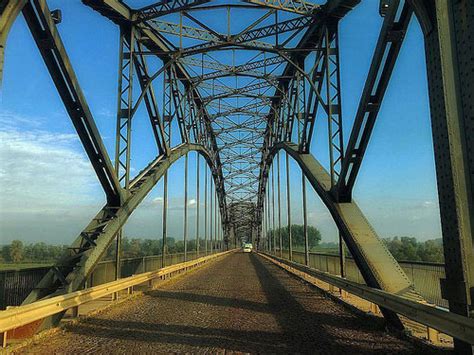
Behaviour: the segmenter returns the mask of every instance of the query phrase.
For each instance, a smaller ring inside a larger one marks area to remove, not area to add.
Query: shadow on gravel
[[[112,352],[119,349],[134,349],[130,352],[167,353],[215,353],[224,349],[228,352],[251,353],[349,354],[411,354],[420,353],[413,346],[384,333],[379,323],[355,315],[328,300],[318,292],[309,292],[291,276],[271,263],[255,255],[250,255],[239,261],[247,263],[247,277],[253,279],[256,285],[260,284],[260,289],[253,292],[263,292],[266,303],[261,303],[249,300],[244,294],[230,298],[196,293],[165,290],[154,290],[147,295],[154,297],[180,301],[174,303],[174,307],[182,307],[186,309],[198,308],[197,303],[218,306],[221,310],[212,315],[219,317],[219,313],[240,309],[251,310],[247,314],[255,315],[252,321],[257,322],[257,330],[224,324],[217,321],[210,326],[198,326],[192,323],[192,317],[183,320],[177,315],[176,321],[184,324],[168,324],[164,321],[160,322],[160,314],[143,321],[128,319],[119,320],[96,317],[89,318],[67,328],[69,332],[84,336],[87,342],[102,344]],[[265,324],[258,325],[260,313],[271,314],[279,324],[280,331],[265,331]],[[311,305],[307,310],[303,304]],[[172,307],[167,311],[174,312]]]
[[[259,278],[262,288],[266,294],[270,309],[276,318],[284,333],[285,341],[289,346],[292,353],[302,353],[309,354],[320,353],[341,354],[346,353],[357,354],[382,353],[413,354],[418,350],[408,343],[386,335],[380,328],[380,323],[359,317],[334,314],[326,310],[322,312],[308,311],[296,300],[294,296],[280,280],[277,276],[277,272],[285,273],[288,277],[292,277],[260,257],[252,254],[251,261]],[[323,295],[319,295],[315,292],[314,297],[319,297],[326,305],[333,301],[325,300]]]
[[[256,312],[263,312],[267,313],[270,312],[268,305],[261,303],[249,301],[241,298],[233,298],[219,297],[194,293],[181,292],[177,292],[165,290],[160,290],[158,289],[148,293],[149,296],[156,297],[161,297],[188,302],[202,303],[209,305],[229,307],[241,309],[247,309]]]
[[[88,337],[124,340],[150,343],[149,349],[159,353],[181,353],[180,345],[186,345],[195,349],[191,353],[214,353],[218,349],[226,349],[226,351],[232,351],[248,353],[287,353],[288,349],[282,348],[276,340],[281,334],[259,331],[244,331],[232,329],[225,329],[155,323],[151,324],[142,322],[124,321],[94,318],[90,318],[79,323],[70,328],[70,332]],[[189,349],[183,351],[188,353]]]

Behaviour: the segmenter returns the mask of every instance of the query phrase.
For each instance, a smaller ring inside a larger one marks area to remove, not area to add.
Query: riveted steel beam
[[[210,0],[164,0],[154,4],[144,7],[134,11],[135,21],[141,22],[149,20],[166,15],[171,13],[183,11],[191,8],[198,5],[204,4],[209,2]]]
[[[474,144],[473,136],[474,126],[474,108],[472,102],[474,95],[474,45],[472,39],[474,35],[474,3],[470,1],[456,1],[439,0],[423,2],[431,19],[430,31],[425,31],[425,42],[433,140],[436,168],[445,261],[446,279],[442,280],[441,287],[443,298],[448,299],[450,311],[464,316],[474,318]],[[455,338],[455,352],[469,354],[473,352],[472,345]]]
[[[104,206],[84,230],[79,235],[73,243],[68,254],[63,256],[43,278],[22,304],[28,304],[46,297],[51,297],[76,291],[82,288],[85,281],[106,251],[108,247],[133,212],[166,172],[173,163],[191,151],[195,151],[205,158],[212,171],[216,171],[214,158],[202,145],[192,144],[182,144],[172,149],[168,156],[160,156],[155,159],[130,182],[129,194],[120,207],[115,207],[108,204]],[[46,321],[45,326],[56,324],[63,315],[62,314]],[[218,176],[213,174],[214,182],[218,182]]]
[[[353,188],[366,150],[387,88],[413,12],[411,6],[406,2],[401,6],[399,0],[391,2],[380,32],[369,71],[361,97],[344,158],[342,164],[340,177],[338,181],[337,192],[341,200],[350,201]]]
[[[313,15],[317,11],[321,11],[321,5],[306,1],[300,0],[282,0],[245,0],[246,2],[260,6],[289,12],[304,15]]]
[[[390,253],[383,242],[377,235],[355,202],[340,203],[335,201],[331,192],[331,180],[330,175],[312,155],[300,153],[297,144],[289,143],[280,143],[275,145],[266,157],[268,167],[279,150],[283,150],[296,161],[309,182],[328,209],[342,234],[345,242],[368,286],[381,289],[411,300],[421,300],[413,285],[400,266]],[[382,311],[392,325],[402,327],[401,323],[396,315],[389,311]]]

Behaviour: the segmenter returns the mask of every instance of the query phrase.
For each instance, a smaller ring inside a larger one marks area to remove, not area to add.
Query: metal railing
[[[290,272],[298,271],[300,278],[304,274],[314,277],[330,285],[334,286],[366,300],[379,306],[404,316],[414,321],[432,328],[449,335],[455,338],[460,339],[470,344],[474,344],[474,322],[472,319],[450,312],[445,309],[430,305],[423,301],[415,301],[378,289],[369,287],[363,284],[352,281],[311,267],[270,254],[264,253],[259,254]]]
[[[0,271],[0,309],[6,309],[7,306],[19,306],[36,285],[52,266],[47,266],[23,269],[18,269],[4,270]],[[147,256],[134,258],[121,259],[121,276],[122,278],[141,273],[161,269],[162,255]],[[90,287],[100,285],[115,280],[115,260],[106,260],[98,263],[96,267],[86,283],[86,287]],[[185,258],[183,253],[175,253],[165,255],[165,265],[172,265],[184,262]],[[187,252],[186,260],[192,260],[198,257],[196,251]],[[205,255],[202,251],[199,256]]]
[[[129,293],[133,292],[133,287],[160,278],[168,276],[193,268],[234,251],[233,249],[228,251],[216,253],[166,267],[153,271],[145,272],[82,290],[41,300],[25,305],[5,310],[0,312],[0,331],[3,335],[3,342],[2,346],[5,347],[7,339],[6,332],[32,323],[50,316],[101,298],[125,290]]]
[[[444,264],[440,263],[407,261],[399,261],[399,264],[413,283],[417,291],[429,302],[444,308],[448,308],[448,303],[441,295],[440,279],[445,278],[445,273]],[[309,267],[335,275],[341,275],[340,264],[340,259],[339,255],[326,253],[314,252],[309,252]],[[350,257],[346,255],[345,264],[345,276],[347,280],[353,281],[361,284],[365,284],[362,276],[354,260]],[[305,252],[293,251],[292,256],[293,261],[305,265]],[[283,250],[283,258],[288,258],[288,250]],[[276,256],[280,255],[278,249]]]

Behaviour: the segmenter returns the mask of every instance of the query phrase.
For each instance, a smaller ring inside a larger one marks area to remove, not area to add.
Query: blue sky
[[[3,197],[0,203],[0,242],[8,242],[13,239],[28,241],[42,240],[54,243],[70,243],[104,203],[103,194],[41,58],[23,19],[19,17],[12,28],[7,45],[0,108],[0,187]],[[435,177],[422,35],[416,20],[413,19],[380,112],[354,192],[356,200],[380,236],[411,235],[423,240],[441,237]],[[63,13],[63,21],[58,27],[78,78],[109,152],[113,158],[118,62],[118,27],[78,1],[49,0],[50,9],[60,7]],[[340,23],[341,67],[345,137],[347,141],[382,20],[378,14],[378,1],[364,1]],[[127,222],[126,235],[155,238],[161,235],[161,182]],[[170,235],[178,238],[182,235],[183,175],[183,159],[174,165],[170,173]],[[132,166],[136,172],[155,156],[156,152],[143,110],[140,110],[134,128],[133,155]],[[336,240],[337,233],[328,213],[311,190],[308,197],[310,223],[321,229],[324,240]],[[190,154],[190,235],[194,236],[195,208],[195,156]],[[327,165],[324,124],[321,120],[314,138],[313,153]],[[301,221],[300,189],[292,189],[292,217],[295,222]],[[301,177],[293,162],[291,181],[298,187]]]

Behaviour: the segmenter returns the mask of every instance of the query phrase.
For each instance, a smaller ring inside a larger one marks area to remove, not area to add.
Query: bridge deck
[[[357,315],[328,299],[320,292],[298,280],[269,262],[255,255],[237,253],[226,257],[187,276],[173,281],[154,291],[67,327],[66,331],[40,340],[21,351],[45,353],[67,353],[104,352],[108,353],[179,352],[219,352],[304,353],[373,353],[415,353],[422,352],[411,343],[384,332],[380,322]]]

